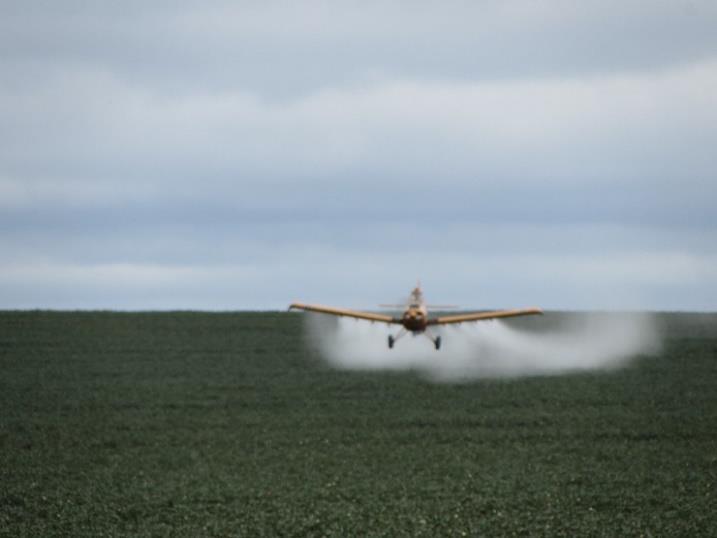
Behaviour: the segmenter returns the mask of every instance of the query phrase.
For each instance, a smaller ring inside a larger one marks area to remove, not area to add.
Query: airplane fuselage
[[[428,323],[428,316],[427,309],[424,305],[418,304],[411,304],[404,312],[401,319],[401,323],[406,330],[416,333],[424,332],[426,330]]]
[[[390,335],[388,338],[388,347],[392,349],[397,339],[407,332],[409,332],[414,335],[424,334],[433,342],[436,349],[439,349],[441,344],[441,336],[432,337],[427,330],[429,323],[428,309],[423,297],[420,286],[416,286],[411,293],[409,302],[400,319],[403,330],[396,336]]]

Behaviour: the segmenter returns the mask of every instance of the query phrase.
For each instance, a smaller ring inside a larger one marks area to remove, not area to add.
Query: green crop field
[[[717,536],[717,315],[665,314],[658,316],[664,347],[658,356],[637,358],[629,367],[615,371],[437,385],[414,373],[351,372],[331,369],[304,344],[300,313],[103,313],[5,312],[0,314],[0,535],[5,536],[651,536]]]

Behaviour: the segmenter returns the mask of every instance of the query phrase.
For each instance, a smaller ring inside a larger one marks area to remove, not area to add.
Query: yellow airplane
[[[388,347],[392,348],[398,339],[409,332],[414,335],[425,334],[433,343],[436,350],[440,349],[441,343],[441,336],[432,337],[428,329],[431,326],[437,326],[528,315],[542,314],[542,310],[538,308],[531,308],[478,312],[435,317],[431,318],[428,314],[428,305],[424,302],[423,295],[419,283],[412,291],[407,305],[381,305],[385,306],[395,306],[406,307],[401,317],[394,317],[386,315],[340,308],[299,303],[293,303],[289,306],[289,310],[296,309],[358,319],[384,323],[402,325],[402,327],[396,336],[388,335]],[[434,307],[432,308],[450,308],[450,307]]]

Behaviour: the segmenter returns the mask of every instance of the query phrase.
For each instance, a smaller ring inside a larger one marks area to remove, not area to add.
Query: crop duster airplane
[[[384,306],[398,306],[405,309],[400,317],[396,317],[375,313],[317,305],[293,303],[289,306],[289,310],[296,309],[358,319],[403,326],[396,336],[388,335],[388,347],[392,348],[397,340],[409,332],[414,335],[425,334],[433,343],[436,349],[440,349],[442,337],[430,335],[429,327],[520,316],[542,314],[542,310],[538,308],[530,308],[476,312],[434,317],[429,317],[428,311],[429,305],[425,304],[419,283],[412,291],[407,305],[380,305]],[[447,307],[433,306],[433,308],[453,308]]]

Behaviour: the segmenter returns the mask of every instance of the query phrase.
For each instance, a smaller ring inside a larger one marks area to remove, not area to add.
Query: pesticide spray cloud
[[[524,322],[494,321],[449,326],[433,332],[442,336],[442,348],[438,352],[424,335],[404,335],[390,351],[387,347],[387,335],[396,332],[395,327],[312,313],[306,316],[308,343],[315,347],[326,361],[337,368],[369,370],[416,370],[433,381],[458,382],[481,378],[512,377],[559,374],[584,370],[615,369],[626,365],[637,356],[656,353],[660,346],[654,319],[648,314],[597,314],[548,314],[540,318],[531,318],[532,326]]]

